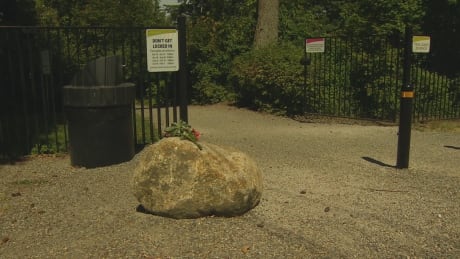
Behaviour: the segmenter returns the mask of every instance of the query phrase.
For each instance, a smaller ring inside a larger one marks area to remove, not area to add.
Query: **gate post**
[[[412,106],[414,94],[414,88],[411,84],[411,59],[412,37],[412,29],[407,25],[405,31],[404,54],[403,80],[403,84],[401,89],[400,106],[400,119],[398,137],[398,142],[397,159],[396,168],[401,169],[408,168],[409,162],[409,157],[411,134],[412,112]]]
[[[183,121],[188,123],[188,89],[186,59],[186,19],[183,15],[178,17],[178,30],[179,52],[179,107],[180,119]]]

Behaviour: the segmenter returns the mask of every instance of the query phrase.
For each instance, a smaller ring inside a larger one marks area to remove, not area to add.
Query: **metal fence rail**
[[[134,117],[135,141],[138,146],[153,142],[159,138],[162,129],[178,118],[178,97],[176,73],[147,73],[145,28],[84,27],[0,27],[0,103],[0,159],[11,158],[32,153],[62,152],[67,150],[67,133],[64,109],[61,96],[63,86],[69,84],[74,74],[89,61],[102,56],[118,55],[124,58],[123,76],[126,82],[136,83],[136,102],[133,108]]]

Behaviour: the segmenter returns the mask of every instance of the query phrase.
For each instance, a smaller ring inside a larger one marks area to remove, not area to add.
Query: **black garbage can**
[[[63,99],[68,125],[70,158],[72,166],[79,166],[90,168],[112,165],[131,160],[134,155],[133,114],[132,109],[135,96],[135,85],[131,83],[121,83],[122,77],[122,59],[117,56],[100,58],[87,64],[83,70],[76,74],[70,85],[64,86],[63,91]]]

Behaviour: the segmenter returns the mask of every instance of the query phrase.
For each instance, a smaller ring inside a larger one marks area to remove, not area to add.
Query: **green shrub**
[[[230,65],[230,61],[225,62],[217,60],[214,58],[206,62],[196,64],[192,72],[193,77],[195,81],[192,88],[192,102],[200,104],[211,104],[221,102],[228,99],[229,92],[227,88],[218,83],[224,83],[218,78],[226,77]],[[219,66],[220,63],[226,63],[226,66]]]
[[[194,93],[193,94],[192,102],[198,104],[212,104],[221,102],[229,99],[230,94],[228,90],[224,87],[215,83],[210,80],[201,80],[194,84],[193,89]]]
[[[295,114],[302,110],[304,93],[303,78],[303,67],[300,63],[300,60],[303,55],[302,48],[297,47],[290,44],[282,44],[251,51],[238,57],[234,61],[230,76],[232,82],[235,90],[237,104],[259,110],[283,114]]]
[[[414,68],[412,74],[412,83],[414,86],[415,97],[414,102],[414,114],[418,120],[442,119],[446,118],[455,117],[456,110],[454,107],[456,104],[457,99],[455,95],[458,91],[452,91],[456,84],[455,80],[448,79],[447,77],[438,73],[425,70],[422,68]]]
[[[190,23],[188,39],[188,56],[190,72],[190,78],[192,86],[192,100],[194,103],[205,104],[215,103],[227,100],[231,97],[232,90],[228,81],[228,77],[234,57],[250,50],[252,43],[254,22],[251,16],[239,15],[229,16],[224,19],[221,17],[197,17]]]
[[[49,133],[40,133],[31,151],[29,152],[32,154],[53,154],[67,151],[67,130],[65,124],[57,124],[54,128],[48,129]]]

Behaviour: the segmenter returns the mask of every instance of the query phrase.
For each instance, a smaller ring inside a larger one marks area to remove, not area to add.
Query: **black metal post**
[[[188,122],[188,95],[187,78],[186,55],[186,20],[185,16],[178,16],[178,24],[179,56],[179,98],[179,106],[180,120],[185,121],[183,122]]]
[[[304,68],[304,81],[303,98],[303,105],[302,107],[303,111],[303,115],[305,115],[307,109],[306,108],[307,102],[306,98],[307,98],[307,62],[307,52],[305,51],[306,47],[304,47],[304,58],[303,62]]]
[[[414,94],[414,89],[411,83],[411,65],[412,31],[411,27],[406,27],[405,33],[404,54],[403,83],[401,90],[400,107],[400,120],[398,141],[397,160],[396,167],[400,169],[408,168],[409,164],[409,158],[410,144],[411,134],[412,112],[412,106]]]
[[[306,48],[306,40],[305,38],[304,45],[304,55],[301,59],[300,62],[304,67],[304,79],[303,90],[303,94],[302,111],[304,115],[307,111],[307,107],[306,109],[307,103],[307,88],[308,80],[307,82],[308,72],[308,65],[310,65],[311,61],[308,57],[307,55]]]

